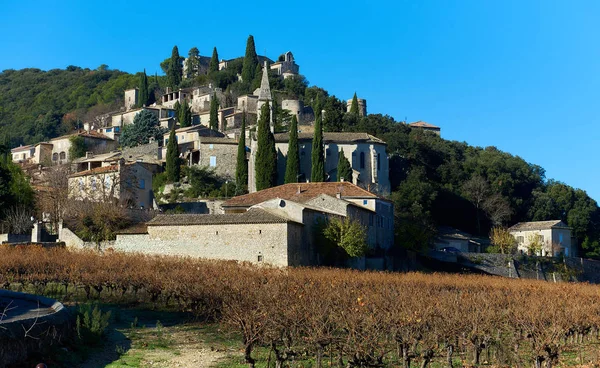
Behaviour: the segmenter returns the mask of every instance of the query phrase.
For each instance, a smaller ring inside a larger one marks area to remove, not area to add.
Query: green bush
[[[97,305],[87,304],[81,304],[78,308],[76,320],[76,330],[78,338],[85,344],[98,344],[104,335],[109,325],[109,321],[111,316],[111,312],[102,312]]]

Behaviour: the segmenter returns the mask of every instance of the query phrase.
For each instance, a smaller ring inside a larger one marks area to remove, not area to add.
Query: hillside
[[[390,176],[393,192],[391,197],[396,207],[397,244],[416,249],[424,247],[435,234],[437,226],[448,225],[478,235],[486,236],[492,226],[513,224],[520,221],[560,219],[572,227],[583,255],[600,258],[600,211],[596,202],[583,191],[545,177],[544,169],[493,147],[473,147],[464,142],[448,141],[430,133],[412,129],[388,116],[373,114],[360,118],[346,112],[345,103],[322,88],[310,86],[303,76],[285,79],[276,75],[270,75],[271,87],[277,99],[285,97],[298,98],[317,111],[325,110],[324,125],[326,131],[344,131],[367,132],[387,141],[390,158]],[[64,70],[42,71],[38,69],[7,70],[0,73],[0,136],[10,137],[10,146],[38,142],[65,133],[96,114],[119,110],[124,89],[138,86],[140,73],[134,75],[103,67],[93,70],[71,66]],[[242,72],[243,57],[231,61],[228,69],[182,80],[181,86],[194,86],[212,82],[222,88],[227,96],[226,106],[233,104],[238,95],[251,91],[259,81],[258,72],[252,83],[238,82],[236,75]],[[155,94],[159,95],[167,82],[167,77],[150,78]],[[284,129],[285,114],[275,106],[274,120]]]

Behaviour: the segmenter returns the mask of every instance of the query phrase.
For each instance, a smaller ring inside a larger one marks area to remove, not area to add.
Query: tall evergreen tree
[[[244,111],[240,133],[240,137],[238,143],[237,159],[236,170],[236,186],[237,194],[241,194],[247,192],[248,180],[248,163],[246,159],[246,146],[245,142],[246,122],[246,114]]]
[[[178,182],[180,179],[180,172],[181,170],[180,165],[179,154],[179,150],[176,138],[174,125],[170,132],[169,139],[167,144],[166,165],[166,170],[167,180],[170,182]]]
[[[311,171],[311,182],[323,182],[325,179],[324,152],[323,137],[322,123],[322,119],[320,118],[315,121],[313,142],[312,143]]]
[[[295,183],[298,181],[298,177],[300,170],[300,161],[299,154],[298,135],[297,120],[296,115],[293,114],[289,131],[289,140],[285,176],[285,183]]]
[[[188,102],[186,98],[179,108],[177,112],[178,120],[181,127],[186,127],[191,126],[192,122],[192,115],[191,108]]]
[[[219,62],[217,48],[215,47],[214,46],[212,56],[209,65],[209,73],[217,72],[219,68]]]
[[[139,99],[139,106],[144,106],[148,104],[149,96],[149,90],[148,81],[145,69],[143,73],[140,77]]]
[[[156,98],[155,94],[158,89],[160,88],[159,85],[157,74],[155,74],[155,77],[152,82],[149,86],[148,91],[148,101],[147,106],[151,105],[156,102]]]
[[[219,101],[217,98],[216,93],[213,94],[213,99],[211,100],[210,109],[209,123],[209,127],[214,130],[218,130],[218,123],[219,123],[218,119],[218,115]]]
[[[341,181],[342,177],[345,181],[349,182],[352,182],[352,178],[353,174],[351,166],[349,161],[345,156],[344,152],[342,147],[339,153],[339,156],[337,170],[338,174],[337,181]]]
[[[318,93],[314,101],[313,106],[314,113],[315,119],[315,127],[317,121],[320,120],[322,111],[322,105],[319,94]]]
[[[174,89],[178,87],[181,82],[182,70],[181,62],[177,46],[173,46],[172,53],[168,68],[167,74],[169,87]]]
[[[351,115],[355,116],[357,119],[359,116],[359,109],[357,95],[355,91],[351,104],[350,111],[349,111]]]
[[[177,122],[181,125],[181,105],[178,100],[177,100],[173,106],[173,108],[175,111],[175,117],[177,118]]]
[[[191,78],[197,75],[198,75],[199,65],[200,61],[199,56],[200,56],[199,51],[197,47],[194,47],[190,49],[188,53],[188,57],[186,61],[186,78]]]
[[[274,137],[270,130],[270,109],[268,101],[261,107],[261,116],[258,123],[257,132],[258,144],[255,163],[256,181],[256,187],[257,191],[272,187],[276,184],[277,178],[277,156],[275,148],[275,142]]]
[[[257,54],[256,53],[254,39],[252,35],[250,35],[247,40],[247,43],[245,55],[243,62],[242,73],[242,78],[243,82],[249,84],[254,80],[256,67],[259,63]]]

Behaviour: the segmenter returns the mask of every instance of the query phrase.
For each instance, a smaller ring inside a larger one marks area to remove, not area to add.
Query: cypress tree
[[[144,106],[148,104],[149,98],[149,92],[148,81],[145,69],[143,73],[140,77],[139,101],[139,107]]]
[[[250,35],[247,40],[247,43],[245,55],[243,62],[242,75],[242,79],[244,83],[251,83],[255,77],[255,73],[256,67],[259,63],[257,54],[256,53],[254,39],[252,35]]]
[[[175,133],[174,125],[170,133],[169,140],[167,144],[166,165],[166,170],[167,180],[170,182],[178,182],[180,179],[180,172],[179,151]]]
[[[314,135],[312,145],[311,170],[311,182],[323,182],[325,179],[324,154],[323,138],[322,123],[322,119],[320,118],[316,120],[314,128]]]
[[[178,117],[179,122],[181,127],[187,127],[191,125],[192,116],[191,109],[188,103],[187,99],[179,106],[179,110],[176,112]],[[177,100],[176,104],[176,106],[178,102]]]
[[[237,160],[236,169],[236,184],[237,194],[241,194],[247,192],[248,180],[248,163],[246,159],[246,146],[245,142],[246,120],[246,114],[244,111],[240,133],[240,138],[238,142]]]
[[[215,47],[214,46],[212,56],[209,65],[209,73],[217,72],[219,67],[219,62],[217,48]]]
[[[261,107],[261,116],[259,120],[257,130],[258,142],[255,165],[256,179],[256,187],[257,191],[269,188],[276,184],[277,174],[277,156],[275,148],[275,141],[273,135],[270,130],[270,112],[269,103],[267,102]]]
[[[182,70],[181,62],[177,46],[173,46],[172,53],[167,73],[169,87],[174,89],[178,87],[181,82]]]
[[[315,119],[315,125],[316,127],[316,122],[321,118],[322,106],[320,99],[320,95],[318,93],[313,104],[313,107]]]
[[[287,159],[286,164],[285,179],[285,183],[296,183],[298,179],[300,165],[299,152],[298,139],[297,120],[296,115],[293,115],[289,132],[289,139]]]
[[[214,130],[218,130],[218,114],[219,102],[217,98],[216,93],[213,94],[213,98],[211,101],[210,108],[209,127]]]
[[[357,118],[359,117],[359,112],[358,101],[356,91],[355,93],[352,100],[350,110],[349,112]]]
[[[177,121],[180,125],[180,127],[182,123],[181,112],[181,105],[178,100],[177,100],[173,106],[173,108],[175,111],[175,116],[177,119]]]
[[[352,182],[352,175],[353,175],[351,166],[349,161],[345,156],[344,152],[342,147],[339,153],[338,166],[338,176],[337,181],[341,181],[341,178],[344,178],[344,181]]]

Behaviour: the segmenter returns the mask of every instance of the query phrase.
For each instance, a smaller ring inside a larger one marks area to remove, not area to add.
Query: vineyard
[[[288,269],[260,268],[234,263],[113,253],[71,252],[63,249],[19,248],[0,247],[0,288],[25,289],[67,300],[82,298],[125,305],[144,304],[154,308],[189,312],[198,318],[218,321],[241,337],[245,361],[251,368],[257,364],[279,367],[304,365],[350,367],[420,366],[424,368],[434,364],[450,367],[483,365],[551,367],[560,363],[566,352],[581,356],[582,352],[597,351],[600,331],[600,289],[593,285],[525,281],[483,276],[374,273],[333,269]],[[257,350],[268,351],[267,361],[258,361]],[[587,360],[600,361],[600,357],[588,355]]]

